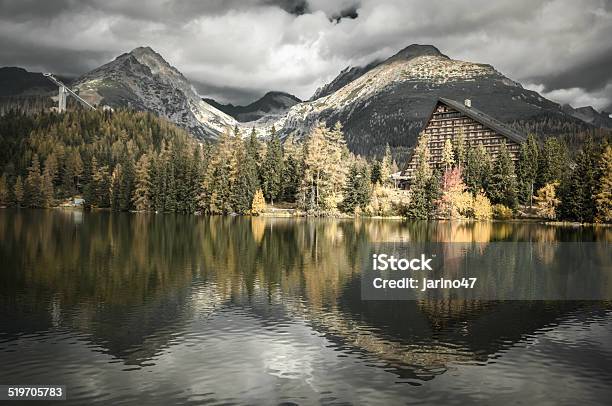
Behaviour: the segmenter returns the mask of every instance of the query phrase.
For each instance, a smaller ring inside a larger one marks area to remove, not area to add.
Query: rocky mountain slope
[[[301,102],[301,100],[295,96],[284,92],[270,91],[256,101],[245,106],[235,106],[232,104],[221,104],[212,99],[204,99],[204,101],[218,109],[233,117],[240,122],[249,122],[258,120],[264,117],[279,117],[286,113],[289,108]]]
[[[232,127],[237,123],[234,118],[203,101],[189,82],[180,72],[149,47],[141,47],[119,56],[114,60],[88,73],[76,80],[72,89],[78,90],[81,96],[98,105],[107,105],[113,107],[128,107],[137,110],[153,112],[187,129],[195,136],[201,139],[215,137],[228,127]]]
[[[318,98],[293,106],[277,127],[286,132],[304,133],[316,120],[323,120],[330,124],[339,121],[343,124],[349,146],[354,152],[365,154],[380,153],[387,142],[398,150],[405,150],[414,146],[418,133],[437,99],[443,97],[460,101],[469,98],[474,106],[500,120],[520,126],[527,121],[546,118],[547,122],[556,120],[576,126],[585,126],[584,122],[567,113],[557,104],[509,79],[490,65],[450,59],[432,46],[415,45],[406,48],[384,61],[371,64],[364,68],[345,70],[329,84],[317,91]]]

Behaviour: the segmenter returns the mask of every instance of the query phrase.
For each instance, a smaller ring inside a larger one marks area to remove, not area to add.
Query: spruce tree
[[[24,189],[22,178],[21,176],[17,176],[13,189],[13,196],[15,204],[18,208],[21,207],[24,201],[25,192]]]
[[[461,128],[458,133],[455,137],[453,141],[454,160],[457,166],[462,170],[467,158],[466,152],[465,139],[465,135],[463,129]]]
[[[8,182],[8,177],[6,173],[4,173],[0,178],[0,207],[5,207],[9,205],[9,196],[10,194]]]
[[[502,204],[512,209],[516,209],[518,204],[517,185],[514,165],[505,142],[501,144],[499,152],[494,164],[491,180],[491,184],[489,188],[489,196],[493,204]]]
[[[559,209],[559,214],[561,218],[574,221],[590,223],[594,221],[596,210],[594,195],[597,188],[597,169],[598,157],[591,137],[588,137],[576,159],[576,163],[571,175],[565,178],[561,188],[561,203]]]
[[[385,153],[381,162],[380,167],[380,179],[381,185],[387,187],[391,185],[391,175],[392,157],[390,148],[388,144],[387,144],[385,149]]]
[[[538,189],[549,183],[562,182],[569,167],[569,161],[567,147],[563,141],[555,137],[550,137],[545,140],[541,149],[538,155],[538,169],[536,179],[536,188]]]
[[[266,155],[262,167],[262,187],[264,195],[271,203],[273,205],[275,199],[280,196],[282,191],[283,171],[283,155],[282,148],[279,137],[273,127],[270,138],[267,144]]]
[[[370,202],[372,190],[371,186],[369,169],[366,162],[354,162],[350,167],[349,171],[343,196],[342,210],[347,213],[352,214],[356,207],[360,207],[363,211]]]
[[[612,146],[606,145],[599,161],[599,180],[597,183],[595,197],[596,212],[595,221],[605,223],[612,223]]]
[[[34,154],[31,165],[28,168],[28,175],[26,179],[26,194],[25,201],[28,206],[38,208],[43,207],[44,203],[42,192],[43,183],[38,155]]]
[[[529,133],[526,141],[521,144],[517,170],[517,181],[519,193],[519,201],[523,204],[528,204],[531,208],[538,169],[538,158],[539,150],[537,142],[533,134]]]
[[[428,135],[422,134],[415,149],[416,159],[416,167],[410,188],[410,201],[408,205],[406,214],[408,218],[419,219],[427,219],[431,212],[430,210],[433,202],[429,200],[435,192],[435,188],[432,183],[432,178],[433,174],[429,165],[429,158]]]
[[[446,138],[443,148],[442,155],[442,162],[444,166],[444,170],[447,171],[453,167],[455,163],[455,159],[454,155],[453,146],[450,138]]]

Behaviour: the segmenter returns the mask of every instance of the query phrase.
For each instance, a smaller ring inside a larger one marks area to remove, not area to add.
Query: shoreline
[[[612,223],[584,223],[565,221],[558,221],[546,219],[540,219],[532,217],[524,218],[497,219],[479,220],[467,218],[463,219],[458,218],[454,219],[429,219],[425,220],[417,219],[412,219],[400,216],[353,216],[345,214],[331,215],[312,215],[305,212],[296,212],[289,214],[285,212],[279,213],[270,212],[257,215],[244,215],[233,213],[229,214],[171,213],[148,211],[114,211],[109,208],[91,208],[87,209],[80,207],[58,206],[47,208],[12,207],[0,206],[0,210],[59,210],[89,212],[105,212],[118,213],[141,214],[168,214],[192,216],[231,217],[249,217],[299,219],[308,218],[350,220],[366,219],[372,220],[410,221],[419,222],[442,223],[446,222],[453,223],[494,223],[498,222],[509,223],[536,223],[551,226],[574,227],[590,227],[605,228],[612,227]]]

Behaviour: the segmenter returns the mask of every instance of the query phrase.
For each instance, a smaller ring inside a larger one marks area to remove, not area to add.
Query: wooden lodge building
[[[505,142],[512,158],[516,162],[519,156],[520,144],[525,140],[525,136],[517,132],[505,124],[472,107],[470,99],[466,99],[463,103],[444,98],[439,98],[421,133],[429,136],[428,146],[430,154],[430,167],[439,169],[443,164],[443,149],[446,139],[450,139],[454,143],[458,134],[463,133],[466,150],[475,147],[481,143],[494,160],[497,155],[501,145]],[[409,183],[416,167],[416,155],[413,153],[401,175],[401,183]]]

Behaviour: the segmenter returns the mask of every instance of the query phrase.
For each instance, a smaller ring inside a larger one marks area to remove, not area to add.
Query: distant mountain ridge
[[[433,46],[413,44],[384,60],[372,62],[364,66],[345,69],[329,83],[319,88],[311,100],[303,101],[285,92],[268,92],[260,99],[245,106],[224,105],[211,99],[202,99],[190,82],[160,55],[148,47],[139,47],[85,74],[71,83],[71,87],[87,100],[96,104],[153,112],[186,129],[198,139],[214,139],[222,132],[238,126],[245,134],[253,128],[259,136],[268,134],[273,124],[283,137],[292,134],[298,137],[305,135],[314,123],[321,120],[331,125],[339,121],[343,126],[349,148],[354,152],[365,155],[380,154],[387,143],[400,154],[412,148],[428,114],[439,97],[460,101],[469,98],[476,108],[524,132],[533,131],[542,135],[559,135],[562,131],[581,130],[597,127],[612,128],[612,119],[590,107],[574,108],[557,104],[503,75],[491,65],[451,59]],[[10,95],[12,101],[21,94],[40,93],[48,99],[56,89],[42,75],[15,68],[2,68],[0,72],[0,83],[7,83],[3,91]]]
[[[236,106],[232,104],[222,104],[210,98],[202,99],[209,104],[231,116],[240,122],[249,122],[257,120],[268,115],[274,115],[278,116],[284,114],[289,108],[303,101],[291,94],[277,91],[270,91],[259,99],[245,106]]]

